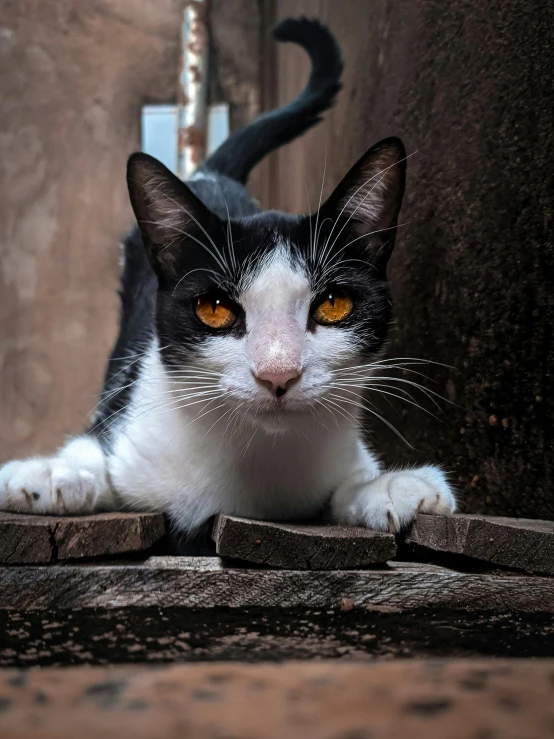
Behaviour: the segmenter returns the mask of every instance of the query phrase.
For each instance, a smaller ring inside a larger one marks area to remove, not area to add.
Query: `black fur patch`
[[[278,246],[288,245],[292,259],[307,273],[315,294],[335,285],[349,288],[355,307],[342,325],[354,331],[359,341],[360,358],[377,353],[383,345],[391,312],[385,269],[394,242],[395,224],[404,189],[403,147],[397,139],[388,139],[375,146],[353,167],[317,215],[294,216],[275,211],[260,212],[242,184],[253,165],[268,152],[314,125],[323,111],[330,106],[339,87],[342,68],[340,50],[330,32],[318,23],[304,19],[282,22],[276,32],[277,39],[297,42],[309,52],[314,67],[307,88],[292,104],[265,115],[228,139],[185,186],[153,158],[140,154],[130,157],[128,175],[131,198],[140,227],[134,227],[124,240],[124,264],[121,282],[121,329],[106,371],[103,397],[88,430],[109,445],[109,429],[116,424],[132,396],[135,381],[140,376],[143,354],[157,337],[163,360],[167,365],[181,367],[215,332],[199,320],[193,308],[196,297],[219,288],[240,304],[241,292],[262,259]],[[384,199],[383,214],[389,228],[374,234],[368,224],[361,224],[359,214],[343,207],[349,197],[377,166],[390,161],[387,171],[398,164]],[[239,336],[247,330],[243,314],[230,331]],[[310,319],[306,330],[322,330]],[[312,241],[317,230],[315,257]]]

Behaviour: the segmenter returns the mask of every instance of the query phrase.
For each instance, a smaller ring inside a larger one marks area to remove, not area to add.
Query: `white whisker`
[[[349,216],[338,233],[330,247],[331,250],[334,245],[354,215],[362,205],[373,192],[375,188],[379,186],[388,170],[406,160],[418,152],[414,152],[401,159],[396,161],[392,164],[378,172],[361,185],[350,197],[346,202],[335,221],[335,223],[329,235],[326,243],[329,243],[334,229],[344,211],[359,191],[377,177],[381,176],[380,178],[371,189],[358,204],[351,214]]]
[[[318,234],[318,224],[321,206],[324,187],[325,178],[326,174],[327,158],[327,150],[325,150],[324,163],[323,173],[321,186],[320,191],[318,206],[316,214],[315,231],[314,238],[312,242],[311,252],[312,264],[315,260],[315,252]]]
[[[414,406],[435,418],[439,420],[432,412],[426,409],[414,400],[410,400],[404,397],[383,390],[378,386],[372,387],[371,385],[363,389],[376,392],[380,395],[393,397],[408,403]],[[361,398],[361,394],[341,386],[335,386],[343,392],[351,394],[358,398]]]
[[[396,428],[388,421],[384,417],[379,414],[373,409],[362,403],[353,401],[349,399],[339,395],[335,395],[331,394],[331,397],[337,398],[337,399],[354,406],[360,409],[370,413],[375,416],[391,429],[395,434],[407,444],[410,448],[414,448]]]

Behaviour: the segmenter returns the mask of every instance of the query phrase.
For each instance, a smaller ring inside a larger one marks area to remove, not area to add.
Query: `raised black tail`
[[[239,130],[223,143],[205,163],[204,167],[244,183],[253,167],[271,151],[299,136],[321,120],[321,114],[331,106],[337,93],[341,89],[340,79],[343,68],[341,51],[338,43],[327,27],[317,21],[304,18],[295,19],[289,18],[280,22],[273,30],[274,37],[280,42],[293,42],[303,47],[311,57],[312,69],[307,86],[291,103],[261,115],[250,124]]]

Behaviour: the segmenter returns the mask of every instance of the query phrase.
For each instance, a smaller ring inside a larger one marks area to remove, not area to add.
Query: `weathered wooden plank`
[[[467,556],[498,565],[537,573],[554,574],[554,522],[535,520],[458,514],[451,516],[434,516],[419,513],[405,541],[427,547],[433,550]]]
[[[150,547],[164,535],[165,531],[163,516],[158,514],[132,513],[108,513],[85,516],[56,517],[50,516],[37,516],[0,512],[0,564],[34,564],[49,563],[68,559],[103,556],[144,550]]]
[[[27,671],[1,671],[0,676],[0,729],[3,739],[68,739],[77,735],[82,739],[120,739],[122,732],[137,739],[232,736],[244,739],[270,739],[288,737],[307,739],[395,739],[404,735],[416,739],[472,739],[479,737],[542,739],[553,736],[554,708],[551,698],[554,661],[509,660],[447,660],[428,662],[414,660],[368,664],[324,662],[247,665],[235,663],[174,665],[156,669],[145,667],[47,669]]]
[[[457,572],[438,567],[412,567],[377,570],[303,571],[224,568],[215,557],[213,569],[209,565],[209,558],[199,558],[200,566],[195,558],[164,558],[160,567],[154,558],[147,564],[106,564],[83,567],[72,565],[43,567],[37,566],[0,568],[0,609],[105,608],[156,606],[198,608],[230,607],[319,608],[339,607],[343,598],[351,599],[354,607],[390,607],[403,609],[433,607],[480,610],[533,612],[537,611],[554,612],[554,579],[514,575],[503,576]]]
[[[319,570],[358,568],[385,562],[396,555],[396,546],[393,535],[358,527],[275,523],[229,516],[218,516],[215,521],[212,536],[216,544],[216,551],[221,556],[244,560],[249,562],[287,569]]]

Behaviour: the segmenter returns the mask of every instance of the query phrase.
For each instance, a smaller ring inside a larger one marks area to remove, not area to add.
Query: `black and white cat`
[[[288,19],[275,28],[277,40],[299,43],[310,55],[313,67],[307,88],[291,104],[264,115],[234,135],[184,184],[151,156],[134,154],[128,164],[129,191],[138,224],[124,242],[121,331],[107,369],[103,398],[87,433],[71,440],[53,456],[9,462],[0,469],[0,509],[45,514],[83,513],[104,509],[159,510],[169,514],[181,532],[192,532],[217,512],[266,519],[301,519],[315,516],[328,506],[335,521],[397,532],[419,511],[445,513],[455,510],[455,499],[442,471],[434,466],[386,472],[364,442],[359,423],[365,388],[387,374],[387,361],[380,359],[391,313],[385,268],[392,249],[405,180],[405,152],[400,139],[388,138],[375,145],[358,161],[314,216],[294,216],[279,212],[260,212],[243,187],[250,169],[266,154],[312,127],[337,94],[342,67],[340,49],[327,28],[313,21]]]

